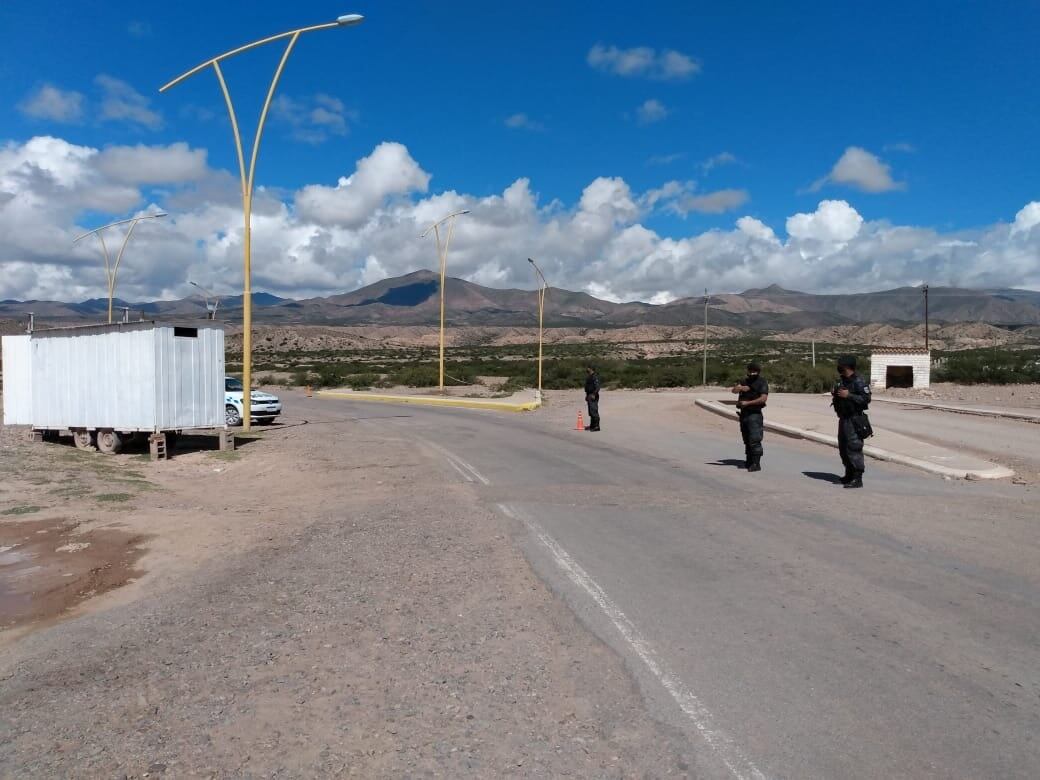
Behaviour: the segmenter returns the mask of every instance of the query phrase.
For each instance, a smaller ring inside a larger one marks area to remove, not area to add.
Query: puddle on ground
[[[0,631],[53,619],[87,599],[121,586],[141,575],[134,566],[143,553],[144,536],[106,527],[77,534],[78,522],[60,519],[21,521],[4,520],[0,524]]]

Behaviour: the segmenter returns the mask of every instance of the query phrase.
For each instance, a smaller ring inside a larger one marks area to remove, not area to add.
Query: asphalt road
[[[570,431],[550,414],[505,415],[476,411],[409,408],[409,417],[380,421],[438,460],[445,479],[468,483],[487,505],[513,519],[514,535],[536,570],[569,604],[585,625],[622,656],[661,726],[679,727],[721,773],[739,777],[1036,777],[1040,759],[1040,562],[1034,488],[1000,484],[951,482],[886,464],[869,463],[864,491],[844,491],[832,480],[840,465],[833,449],[767,435],[763,473],[752,475],[734,467],[742,455],[735,426],[694,410],[657,416],[634,404],[617,410],[604,398],[604,428],[599,434]],[[340,400],[293,399],[301,415],[356,415],[364,405]]]

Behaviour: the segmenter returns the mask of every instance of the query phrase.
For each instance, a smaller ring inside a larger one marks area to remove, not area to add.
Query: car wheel
[[[73,440],[76,447],[80,449],[90,450],[95,448],[95,442],[94,435],[92,432],[82,429],[73,431]]]
[[[100,452],[107,454],[117,454],[121,452],[123,447],[123,437],[119,432],[112,430],[102,430],[97,433],[97,446]]]
[[[240,414],[234,405],[230,404],[226,405],[225,420],[226,425],[233,427],[241,425],[242,419]]]

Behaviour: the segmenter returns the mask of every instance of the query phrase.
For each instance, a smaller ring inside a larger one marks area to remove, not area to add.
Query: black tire
[[[96,449],[95,433],[83,429],[72,431],[75,446],[79,449],[88,450],[92,450]]]
[[[225,424],[230,427],[236,427],[242,425],[242,419],[236,407],[231,404],[227,404],[225,410]]]
[[[123,450],[124,439],[123,435],[117,431],[107,429],[99,431],[96,436],[96,445],[99,451],[105,454],[118,454]]]

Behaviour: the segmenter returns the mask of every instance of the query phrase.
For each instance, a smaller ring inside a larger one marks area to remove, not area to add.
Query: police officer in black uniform
[[[600,431],[599,399],[600,395],[600,380],[593,366],[587,366],[586,369],[587,374],[584,387],[589,417],[589,424],[584,430],[595,432]]]
[[[863,438],[872,434],[866,414],[871,398],[869,383],[856,373],[856,357],[849,355],[838,358],[837,369],[840,377],[832,392],[832,404],[839,419],[838,432],[839,453],[845,469],[841,482],[845,488],[861,488],[863,484],[862,479],[865,469],[863,450]]]
[[[738,395],[737,405],[741,432],[746,454],[745,468],[750,472],[760,471],[763,452],[762,442],[764,433],[764,420],[762,411],[766,404],[769,390],[767,381],[761,376],[761,366],[753,361],[747,365],[747,379],[731,388],[731,392]]]

